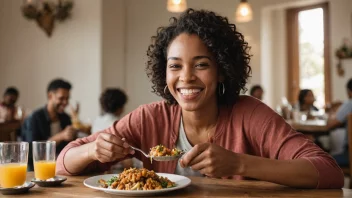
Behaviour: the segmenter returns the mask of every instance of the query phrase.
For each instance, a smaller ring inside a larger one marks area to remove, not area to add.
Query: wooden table
[[[311,189],[313,190],[296,189],[283,186],[267,182],[257,181],[239,181],[231,180],[213,179],[197,177],[190,177],[192,181],[192,184],[186,188],[160,195],[155,197],[186,197],[190,198],[203,197],[279,197],[305,197],[309,198],[318,197],[352,197],[352,190],[346,189],[320,190]],[[29,193],[21,195],[14,195],[0,196],[5,198],[20,197],[29,198],[27,197],[45,198],[49,197],[58,198],[76,198],[93,197],[97,198],[114,197],[119,197],[119,196],[107,194],[101,191],[91,189],[83,185],[83,180],[91,176],[77,176],[73,177],[68,177],[68,180],[59,187],[42,187],[36,186],[31,189]],[[33,172],[27,174],[27,179],[31,179],[33,176]]]
[[[287,123],[288,123],[296,130],[303,133],[314,134],[326,134],[329,132],[329,128],[327,126],[327,121],[323,120],[311,120],[296,122],[292,120],[288,120]]]

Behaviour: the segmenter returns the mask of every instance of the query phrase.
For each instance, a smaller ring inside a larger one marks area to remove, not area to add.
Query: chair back
[[[349,188],[352,189],[352,114],[351,112],[348,116],[347,122],[348,128],[347,132],[348,134],[348,143],[349,159],[349,167],[350,179]]]
[[[20,128],[19,127],[19,123],[15,122],[12,122],[8,123],[0,123],[0,142],[9,141],[16,141],[16,129]]]
[[[349,177],[349,188],[352,189],[352,113],[350,113],[347,118],[347,131],[348,145],[348,149],[349,157],[348,155],[349,161],[349,166],[347,167],[343,167],[342,169],[345,175]]]

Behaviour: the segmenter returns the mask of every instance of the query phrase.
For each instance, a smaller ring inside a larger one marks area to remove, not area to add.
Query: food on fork
[[[122,173],[117,176],[113,176],[112,178],[107,181],[100,179],[98,182],[101,187],[105,188],[121,190],[155,190],[159,189],[175,187],[176,183],[169,180],[168,178],[159,176],[153,171],[150,171],[144,168],[139,169],[133,168],[125,169]]]
[[[176,148],[170,149],[161,144],[151,148],[149,154],[151,163],[152,163],[153,157],[161,157],[178,156],[184,154],[184,151],[181,150]]]
[[[182,150],[176,148],[170,149],[166,147],[165,146],[161,144],[151,148],[149,154],[151,157],[164,156],[176,156],[180,155],[184,153]]]

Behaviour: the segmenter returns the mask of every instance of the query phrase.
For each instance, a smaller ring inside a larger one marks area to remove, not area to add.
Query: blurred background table
[[[301,132],[305,134],[319,135],[324,135],[328,134],[329,130],[329,129],[327,126],[327,121],[325,120],[313,120],[299,121],[287,120],[287,124],[288,123],[297,131]]]

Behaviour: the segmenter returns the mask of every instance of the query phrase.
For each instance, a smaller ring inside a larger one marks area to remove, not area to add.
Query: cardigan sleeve
[[[248,137],[251,142],[256,153],[263,157],[274,159],[285,160],[298,159],[300,158],[308,160],[315,168],[319,176],[318,184],[316,188],[342,188],[344,183],[344,176],[341,169],[333,158],[301,133],[295,131],[284,119],[263,103],[261,103],[255,107],[250,116],[249,122],[255,124],[247,124],[249,133]]]
[[[102,172],[110,169],[112,165],[118,162],[118,161],[106,163],[102,163],[98,161],[95,161],[89,164],[82,164],[82,166],[86,166],[82,172],[78,173],[70,173],[67,169],[65,165],[65,155],[71,148],[78,147],[87,143],[94,142],[101,133],[108,133],[116,135],[121,138],[125,138],[127,143],[134,146],[139,147],[141,142],[140,133],[140,119],[142,108],[140,107],[121,119],[120,121],[116,121],[112,126],[107,129],[91,135],[87,137],[81,138],[71,142],[62,150],[57,159],[56,173],[62,175],[77,175],[85,173],[98,172]],[[140,158],[138,151],[134,156]],[[132,156],[133,155],[128,155],[127,158]],[[126,158],[124,158],[119,160],[120,161]]]

